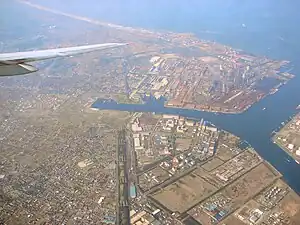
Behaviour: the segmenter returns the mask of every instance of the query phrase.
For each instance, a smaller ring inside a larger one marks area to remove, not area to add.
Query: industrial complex
[[[273,137],[273,141],[290,155],[294,161],[295,160],[299,165],[300,161],[300,113],[297,113],[289,122],[285,124],[283,121],[283,126],[277,133],[276,131]]]
[[[198,224],[213,225],[217,224],[224,225],[252,225],[259,224],[263,225],[296,224],[300,222],[300,198],[281,178],[281,174],[257,154],[252,147],[235,136],[212,125],[203,119],[198,121],[174,115],[155,115],[148,113],[135,113],[127,126],[127,134],[129,138],[127,148],[130,159],[128,171],[128,177],[130,185],[128,189],[130,196],[130,218],[131,224],[188,224],[188,221]]]

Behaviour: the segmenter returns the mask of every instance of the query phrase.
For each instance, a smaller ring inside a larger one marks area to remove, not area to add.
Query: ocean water
[[[109,22],[138,27],[160,30],[169,30],[179,32],[191,32],[197,34],[202,38],[214,40],[224,43],[258,54],[269,54],[275,57],[286,58],[293,55],[294,52],[299,51],[299,46],[298,41],[300,37],[300,32],[296,24],[300,21],[300,16],[297,10],[300,8],[300,2],[294,1],[276,0],[275,2],[271,0],[252,1],[248,0],[191,0],[187,1],[177,0],[146,0],[142,1],[136,0],[112,0],[108,1],[90,0],[83,1],[79,0],[54,0],[50,1],[46,0],[35,0],[33,1],[63,11],[86,16]]]

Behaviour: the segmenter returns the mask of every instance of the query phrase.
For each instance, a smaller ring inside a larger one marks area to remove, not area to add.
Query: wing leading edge
[[[18,75],[35,72],[39,69],[34,69],[34,67],[25,63],[42,60],[60,57],[64,57],[91,52],[93,51],[102,50],[123,46],[128,44],[124,43],[104,43],[106,44],[101,44],[81,46],[71,47],[52,49],[33,51],[26,52],[22,52],[6,53],[0,54],[0,76],[7,76]]]

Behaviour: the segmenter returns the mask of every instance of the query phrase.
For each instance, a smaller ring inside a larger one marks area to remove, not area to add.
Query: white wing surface
[[[94,51],[107,49],[114,48],[126,45],[125,43],[104,43],[106,44],[101,44],[81,46],[52,49],[34,51],[24,52],[4,53],[0,54],[0,76],[8,76],[19,75],[23,74],[30,73],[37,71],[38,69],[26,63],[30,62],[48,59],[60,57],[64,57],[91,52]]]

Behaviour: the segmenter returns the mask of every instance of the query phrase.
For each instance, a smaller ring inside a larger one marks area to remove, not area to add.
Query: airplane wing
[[[36,72],[38,69],[31,65],[26,63],[30,62],[48,59],[60,57],[65,57],[94,51],[101,50],[118,47],[126,45],[125,43],[104,43],[106,44],[101,44],[81,46],[71,47],[52,49],[42,50],[36,51],[24,52],[4,53],[0,54],[0,76],[8,76],[19,75],[29,73]]]

